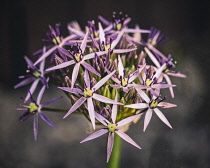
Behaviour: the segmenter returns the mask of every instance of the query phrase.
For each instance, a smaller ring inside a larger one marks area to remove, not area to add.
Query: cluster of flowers
[[[185,78],[186,76],[178,72],[170,70],[176,66],[172,59],[171,55],[166,56],[157,49],[157,45],[166,39],[157,29],[153,27],[149,30],[140,29],[139,26],[132,28],[127,28],[131,18],[120,13],[118,14],[114,12],[112,21],[107,20],[101,16],[98,17],[100,22],[89,21],[84,32],[80,27],[78,23],[74,21],[67,25],[70,33],[67,37],[63,37],[59,23],[53,28],[49,25],[49,32],[46,33],[47,37],[47,41],[52,44],[34,53],[39,56],[35,64],[27,57],[24,58],[28,65],[27,75],[19,77],[24,79],[14,87],[17,88],[32,83],[32,84],[23,102],[29,104],[17,109],[26,112],[18,119],[22,121],[27,119],[32,116],[34,117],[34,136],[36,141],[38,130],[38,115],[53,128],[56,128],[43,112],[46,106],[62,98],[58,97],[40,104],[44,91],[49,87],[48,84],[50,79],[60,87],[57,87],[65,92],[70,101],[69,105],[70,109],[65,115],[64,118],[68,117],[71,113],[82,113],[91,123],[94,130],[97,125],[103,125],[102,129],[95,131],[80,143],[91,140],[108,133],[107,156],[107,163],[111,154],[114,142],[114,134],[118,134],[121,138],[140,149],[140,146],[129,137],[123,130],[131,124],[138,121],[143,113],[144,115],[144,126],[143,131],[145,131],[154,112],[168,127],[173,128],[159,108],[170,108],[177,105],[165,102],[166,97],[161,98],[161,89],[168,88],[172,97],[174,97],[173,87],[176,86],[171,83],[170,76]],[[42,86],[35,102],[32,96],[40,82]],[[50,67],[45,68],[45,59],[49,60]],[[142,34],[147,37],[144,41]]]

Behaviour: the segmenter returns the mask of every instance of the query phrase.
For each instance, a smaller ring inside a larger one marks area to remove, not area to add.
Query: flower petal
[[[115,123],[117,114],[117,105],[115,104],[113,104],[111,116],[112,122]],[[118,92],[116,92],[115,100],[117,103],[118,99]]]
[[[148,50],[150,49],[147,49],[146,47],[144,48],[146,52],[154,64],[158,67],[160,67],[160,64],[153,54]]]
[[[87,31],[86,33],[80,47],[82,51],[83,54],[86,46],[87,40],[87,38],[89,33]]]
[[[95,112],[95,118],[103,124],[103,125],[107,126],[108,123],[110,123],[108,120],[101,115]]]
[[[81,97],[81,98],[77,100],[67,113],[63,118],[65,118],[77,109],[85,102],[86,98],[85,97]]]
[[[109,160],[112,152],[114,141],[114,133],[110,132],[108,136],[107,149],[107,164]]]
[[[168,108],[177,107],[177,105],[175,104],[170,103],[166,102],[160,102],[158,105],[159,107],[164,108]]]
[[[62,96],[58,97],[57,97],[47,101],[41,104],[41,107],[45,107],[61,99],[62,98],[64,97]]]
[[[116,101],[103,96],[95,93],[94,92],[92,97],[97,100],[101,102],[112,104],[124,105],[122,103],[116,102]]]
[[[118,72],[119,74],[123,79],[124,75],[124,69],[120,55],[118,55]]]
[[[115,69],[114,71],[103,78],[93,86],[92,90],[95,91],[101,87],[116,71]]]
[[[44,121],[50,126],[55,129],[56,127],[54,125],[45,114],[40,111],[39,114],[43,121]]]
[[[171,81],[168,75],[165,74],[163,75],[169,85],[172,85]],[[174,96],[173,87],[169,87],[169,90],[172,98],[174,98]]]
[[[76,63],[73,70],[72,74],[72,78],[71,89],[73,89],[73,87],[76,81],[78,74],[80,66],[80,63]]]
[[[134,146],[140,149],[142,148],[135,142],[126,134],[123,132],[119,130],[118,130],[114,132],[116,133],[123,139]]]
[[[88,98],[87,99],[87,103],[89,115],[93,128],[95,129],[95,116],[94,107],[92,99],[92,97]]]
[[[58,87],[58,88],[71,93],[78,94],[82,94],[82,90],[77,88],[72,88],[72,89],[69,87]]]
[[[110,84],[110,86],[116,89],[119,89],[123,87],[120,85],[116,85]]]
[[[100,22],[98,24],[99,30],[99,34],[100,42],[101,44],[106,42],[105,38],[105,34],[103,30],[103,28]]]
[[[140,89],[140,88],[137,87],[135,88],[141,97],[148,103],[150,102],[150,99],[147,94]]]
[[[152,109],[149,108],[146,113],[144,120],[144,127],[143,131],[145,132],[146,129],[151,119],[153,113]]]
[[[172,127],[167,119],[161,111],[157,108],[154,109],[154,110],[157,115],[166,125],[172,129]]]
[[[85,69],[84,78],[85,83],[87,88],[90,88],[90,81],[89,74],[87,70],[88,69]]]
[[[80,142],[81,143],[94,139],[103,135],[108,132],[108,129],[104,128],[103,128],[99,130],[90,135]]]
[[[35,142],[37,140],[38,130],[38,114],[37,112],[34,116],[33,128],[34,132],[34,136]]]
[[[117,53],[120,54],[130,52],[136,50],[138,48],[133,48],[131,49],[115,49],[114,48],[113,53]]]
[[[39,78],[35,80],[32,84],[28,92],[24,102],[27,102],[30,97],[30,94],[31,96],[34,92],[40,80]]]
[[[53,47],[43,54],[34,64],[34,66],[38,64],[40,62],[47,57],[54,51],[59,47],[57,45]]]
[[[88,70],[93,73],[100,77],[101,77],[101,76],[91,65],[84,61],[81,63],[87,70]]]
[[[147,108],[150,106],[146,103],[139,103],[135,104],[126,105],[123,107],[133,108],[138,109],[142,109]]]
[[[34,77],[31,77],[27,78],[23,80],[14,86],[15,90],[17,88],[28,84],[35,80],[35,78]]]
[[[139,114],[129,117],[126,118],[118,122],[117,125],[119,127],[123,126],[131,122],[142,115],[143,114]]]
[[[68,61],[55,66],[50,68],[46,69],[46,71],[50,71],[58,69],[64,68],[71,65],[75,63],[75,61],[73,60],[69,61]]]

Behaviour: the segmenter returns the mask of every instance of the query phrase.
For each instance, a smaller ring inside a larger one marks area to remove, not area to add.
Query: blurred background
[[[32,130],[33,130],[32,119],[22,122],[16,121],[22,113],[15,110],[22,103],[19,97],[24,97],[28,88],[27,86],[16,90],[13,89],[14,85],[19,81],[17,76],[25,74],[26,66],[23,56],[28,55],[33,61],[37,59],[31,54],[39,49],[46,43],[41,40],[45,38],[45,33],[48,29],[48,25],[54,25],[61,22],[65,34],[67,31],[66,26],[70,21],[77,20],[83,29],[88,20],[98,20],[96,16],[101,15],[111,21],[112,11],[127,13],[132,19],[130,27],[137,25],[144,29],[149,29],[152,25],[159,29],[168,37],[168,41],[160,45],[161,51],[167,53],[171,53],[178,63],[176,68],[188,76],[187,79],[173,78],[173,84],[178,85],[175,89],[175,98],[167,101],[177,104],[179,107],[164,111],[166,116],[169,120],[173,127],[173,131],[166,126],[154,115],[152,122],[145,133],[143,133],[143,121],[138,122],[136,125],[132,125],[128,133],[143,149],[139,150],[127,143],[123,141],[121,161],[121,167],[126,168],[130,167],[135,168],[206,168],[210,167],[210,118],[209,107],[210,99],[209,95],[210,91],[209,79],[210,65],[210,3],[206,0],[198,1],[194,0],[176,1],[160,0],[162,1],[150,0],[145,1],[137,0],[130,0],[126,1],[112,0],[101,1],[93,0],[78,0],[74,1],[70,0],[35,0],[7,0],[1,3],[0,50],[1,59],[0,67],[0,168],[32,168],[36,167],[55,168],[91,168],[106,167],[106,135],[100,138],[83,144],[78,143],[88,135],[89,125],[83,117],[73,115],[63,120],[63,114],[55,113],[46,113],[56,126],[56,130],[51,129],[44,122],[40,120],[38,141],[34,142]],[[43,99],[52,98],[64,94],[51,89]],[[68,100],[64,99],[54,105],[58,106],[65,106],[69,108]]]

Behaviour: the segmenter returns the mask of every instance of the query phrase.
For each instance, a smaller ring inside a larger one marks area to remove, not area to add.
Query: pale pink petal
[[[75,63],[75,61],[73,60],[69,61],[68,61],[55,66],[47,69],[45,70],[48,71],[59,69],[64,68],[71,65]]]
[[[54,51],[59,47],[57,45],[53,47],[43,54],[34,64],[34,66],[38,64],[40,62],[47,57]]]
[[[47,86],[43,85],[37,97],[37,104],[39,105],[42,98],[44,92],[46,88],[46,87]]]
[[[100,77],[101,76],[91,65],[84,61],[81,63],[87,70],[88,70],[93,73]]]
[[[82,42],[80,47],[82,51],[83,54],[86,46],[88,34],[88,32],[86,32],[85,36]]]
[[[130,89],[127,87],[123,87],[123,91],[126,93],[128,93]]]
[[[81,97],[81,98],[77,100],[67,113],[63,118],[65,118],[77,109],[86,101],[86,98],[85,97]]]
[[[110,22],[103,17],[99,15],[98,18],[100,21],[103,21],[101,22],[108,26],[109,25],[112,23]]]
[[[162,84],[154,84],[150,87],[155,88],[164,88],[175,87],[176,85]]]
[[[152,45],[150,46],[152,51],[160,56],[166,61],[169,59],[164,55],[157,49],[153,46]]]
[[[177,107],[177,105],[175,104],[170,103],[166,102],[160,102],[158,105],[158,107],[164,108],[168,108]]]
[[[112,133],[110,132],[108,136],[107,149],[107,164],[109,160],[112,152],[114,141],[114,133]]]
[[[150,49],[147,49],[146,47],[144,48],[146,52],[154,64],[158,67],[160,67],[160,64],[153,54],[148,50]]]
[[[157,108],[154,109],[154,110],[157,115],[166,125],[172,129],[172,127],[167,119],[161,111]]]
[[[81,94],[84,92],[82,90],[77,88],[63,87],[58,87],[58,88],[71,93],[77,94]]]
[[[84,80],[87,87],[88,88],[90,88],[90,81],[89,74],[87,70],[88,69],[85,69]]]
[[[83,59],[84,60],[86,60],[94,58],[97,53],[97,56],[100,56],[108,53],[108,51],[101,51],[99,52],[91,53],[84,56]]]
[[[92,90],[95,91],[101,87],[112,75],[113,77],[113,75],[116,71],[115,69],[114,71],[103,78],[93,86]]]
[[[120,55],[118,55],[118,72],[119,74],[123,79],[124,75],[124,69],[122,61]]]
[[[117,105],[115,104],[113,104],[111,116],[112,122],[115,123],[117,114]],[[115,100],[117,103],[118,99],[118,92],[116,92]]]
[[[187,76],[178,72],[179,73],[174,72],[176,73],[172,73],[168,72],[167,74],[171,76],[177,77],[186,78]]]
[[[145,132],[146,129],[151,119],[153,113],[152,109],[149,108],[146,113],[145,115],[144,122],[144,127],[143,131]]]
[[[27,78],[23,80],[19,83],[14,86],[15,89],[22,86],[26,85],[32,82],[33,80],[34,82],[34,77],[31,77]]]
[[[158,67],[158,70],[154,73],[156,74],[152,77],[152,81],[155,81],[155,78],[157,80],[162,73],[166,66],[165,62],[159,69]]]
[[[116,85],[110,84],[110,86],[116,89],[122,88],[122,86],[120,85]]]
[[[117,37],[111,44],[111,49],[115,48],[115,47],[118,43],[122,37],[125,31],[125,28],[121,30]]]
[[[124,107],[132,108],[137,109],[141,109],[148,108],[149,107],[148,103],[139,103],[135,104],[125,105]]]
[[[94,107],[92,99],[92,97],[88,98],[87,99],[87,103],[89,115],[93,128],[95,129],[95,116]]]
[[[76,81],[78,74],[80,66],[80,63],[76,63],[73,70],[72,77],[71,89],[72,89]]]
[[[101,129],[97,131],[90,135],[80,142],[81,143],[94,139],[103,135],[107,133],[108,131],[108,129],[103,129],[105,128]]]
[[[107,126],[110,122],[105,118],[101,115],[95,112],[95,118],[99,121],[104,125]]]
[[[32,95],[37,87],[38,84],[40,80],[40,78],[39,78],[35,80],[32,84],[29,90],[25,99],[25,102],[27,102],[30,97],[30,95]]]
[[[38,130],[38,114],[37,112],[34,116],[33,126],[34,132],[34,136],[35,142],[37,140]]]
[[[114,48],[113,53],[115,53],[121,54],[133,51],[137,49],[138,48],[133,48],[131,49],[115,49]]]
[[[101,102],[112,104],[124,105],[122,103],[116,102],[116,101],[103,96],[95,93],[94,92],[92,97],[97,100]]]
[[[164,74],[163,75],[169,85],[172,85],[170,78],[169,79],[168,75]],[[169,90],[172,98],[174,98],[174,96],[173,87],[169,87]]]
[[[45,60],[45,58],[40,64],[39,71],[40,69],[41,74],[44,74]],[[43,55],[46,51],[46,47],[44,45],[43,50]]]
[[[150,30],[138,29],[140,28],[136,29],[138,28],[133,29],[129,28],[124,31],[127,33],[150,33]],[[140,41],[140,39],[139,38],[135,38],[134,36],[134,39],[139,39],[138,41]]]
[[[140,89],[140,88],[137,87],[135,88],[141,97],[148,103],[150,102],[150,99],[147,94]]]
[[[70,32],[82,37],[86,36],[85,35],[85,33],[83,33],[83,32],[78,30],[74,28],[69,25],[68,24],[68,29]]]
[[[114,132],[116,133],[123,139],[134,146],[140,149],[142,148],[135,142],[126,134],[123,132],[119,130],[118,130]]]
[[[101,45],[103,42],[105,45],[106,40],[105,39],[105,34],[102,27],[101,23],[100,22],[98,23],[99,29],[99,36]]]
[[[122,120],[117,123],[117,127],[120,127],[125,125],[131,122],[142,115],[143,114],[139,114],[129,117],[126,118]]]

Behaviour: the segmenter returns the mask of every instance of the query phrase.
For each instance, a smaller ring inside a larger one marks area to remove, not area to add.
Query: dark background
[[[188,0],[182,1],[166,0],[158,1],[154,0],[142,1],[138,0],[116,1],[109,0],[103,1],[92,0],[86,1],[77,0],[73,1],[69,0],[39,0],[35,1],[29,0],[8,0],[1,3],[0,48],[0,152],[0,168],[32,168],[36,167],[55,168],[76,168],[74,167],[85,168],[106,167],[105,161],[106,157],[106,137],[104,136],[99,139],[82,144],[78,143],[87,136],[88,124],[85,119],[74,115],[64,120],[62,118],[64,114],[47,114],[55,124],[57,129],[53,130],[41,121],[39,127],[39,137],[37,142],[34,142],[32,131],[32,120],[28,120],[23,123],[18,122],[17,118],[22,114],[14,109],[21,103],[19,97],[24,96],[28,87],[13,90],[13,86],[19,81],[18,76],[24,74],[26,66],[23,56],[28,55],[32,60],[37,60],[31,54],[41,48],[45,43],[41,40],[45,38],[45,33],[48,29],[48,25],[53,25],[57,23],[61,23],[65,33],[67,33],[66,26],[69,21],[77,20],[84,30],[87,20],[97,20],[97,15],[101,15],[110,20],[113,11],[127,13],[132,19],[130,26],[137,24],[144,29],[148,29],[152,26],[157,27],[167,36],[169,40],[160,46],[161,50],[167,53],[171,53],[178,63],[177,69],[189,77],[186,79],[172,78],[173,84],[178,85],[175,89],[175,98],[167,101],[177,104],[177,108],[164,110],[166,115],[173,127],[173,131],[167,127],[154,115],[152,122],[145,133],[142,132],[143,120],[137,124],[132,126],[128,133],[142,148],[140,151],[127,143],[123,143],[121,162],[121,167],[125,168],[129,167],[142,168],[206,168],[210,167],[210,136],[209,125],[210,119],[209,110],[210,96],[209,98],[210,44],[210,6],[207,0],[199,1]],[[49,98],[58,97],[61,93],[53,89],[47,92]],[[68,101],[65,99],[56,104],[68,108]]]

